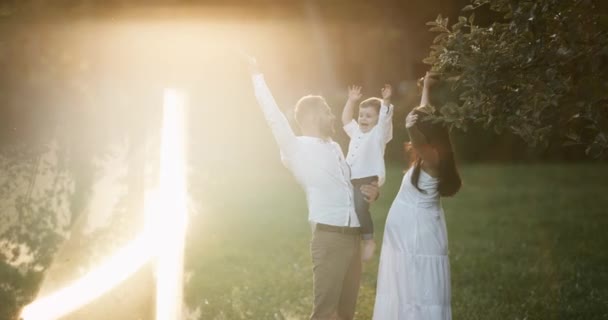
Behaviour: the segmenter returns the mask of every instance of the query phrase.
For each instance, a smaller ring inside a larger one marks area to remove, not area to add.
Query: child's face
[[[365,133],[371,130],[378,122],[379,115],[374,108],[368,107],[363,108],[359,109],[358,123],[361,131]]]

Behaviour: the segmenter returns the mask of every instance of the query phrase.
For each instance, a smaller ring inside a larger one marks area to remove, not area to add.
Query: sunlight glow
[[[187,221],[186,177],[184,112],[185,104],[184,96],[179,92],[173,89],[165,90],[160,169],[160,193],[159,204],[161,209],[158,216],[159,236],[156,245],[158,252],[156,272],[157,279],[156,298],[156,320],[170,320],[181,319],[183,284],[183,260],[185,236]]]
[[[74,311],[92,301],[123,281],[133,274],[151,258],[153,253],[152,247],[148,244],[151,237],[145,233],[124,247],[120,249],[104,263],[95,269],[66,287],[55,292],[43,298],[38,299],[23,309],[22,316],[23,320],[28,320],[57,319]]]
[[[185,110],[185,102],[184,95],[173,89],[166,89],[164,95],[163,124],[162,129],[159,186],[146,192],[144,206],[145,224],[143,233],[133,241],[119,250],[111,257],[95,269],[66,287],[47,296],[36,300],[23,309],[21,317],[25,320],[43,320],[56,319],[66,315],[89,303],[125,280],[156,255],[156,320],[172,320],[181,319],[183,287],[183,259],[187,218],[187,205],[184,114]]]

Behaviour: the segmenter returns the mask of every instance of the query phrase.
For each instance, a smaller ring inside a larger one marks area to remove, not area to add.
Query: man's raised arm
[[[280,148],[284,155],[289,156],[294,151],[296,144],[296,137],[288,121],[285,116],[280,110],[271,92],[266,83],[262,74],[255,69],[252,69],[252,79],[255,95],[259,105],[263,112],[265,118]]]

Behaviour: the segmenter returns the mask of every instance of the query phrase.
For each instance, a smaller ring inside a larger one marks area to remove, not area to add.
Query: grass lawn
[[[452,278],[453,319],[608,319],[608,167],[595,165],[568,165],[500,166],[463,166],[464,189],[454,198],[444,200],[449,235]],[[310,229],[308,224],[304,194],[287,171],[279,166],[262,167],[257,170],[237,171],[218,178],[199,176],[193,180],[193,196],[199,211],[191,218],[187,252],[187,271],[193,272],[186,287],[189,306],[200,306],[201,319],[307,319],[312,305],[312,273],[309,253]],[[401,182],[403,167],[390,166],[380,200],[372,206],[377,236],[380,240],[387,212]],[[357,319],[370,319],[373,307],[379,251],[374,260],[365,265],[357,312]]]

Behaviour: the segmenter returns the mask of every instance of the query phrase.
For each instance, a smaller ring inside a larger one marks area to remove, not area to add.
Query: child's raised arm
[[[387,84],[385,84],[383,88],[381,90],[382,100],[383,98],[382,104],[387,106],[391,104],[390,101],[392,94],[392,89],[391,85]]]
[[[342,116],[342,122],[344,126],[350,123],[354,118],[354,110],[356,102],[362,97],[361,90],[361,86],[350,86],[348,89],[348,98],[343,111]]]
[[[390,101],[392,94],[392,88],[389,84],[385,84],[385,85],[381,90],[382,101],[380,110],[379,111],[379,117],[378,124],[379,128],[382,133],[384,143],[388,143],[391,139],[392,141],[393,133],[392,119],[393,113],[393,106]]]

